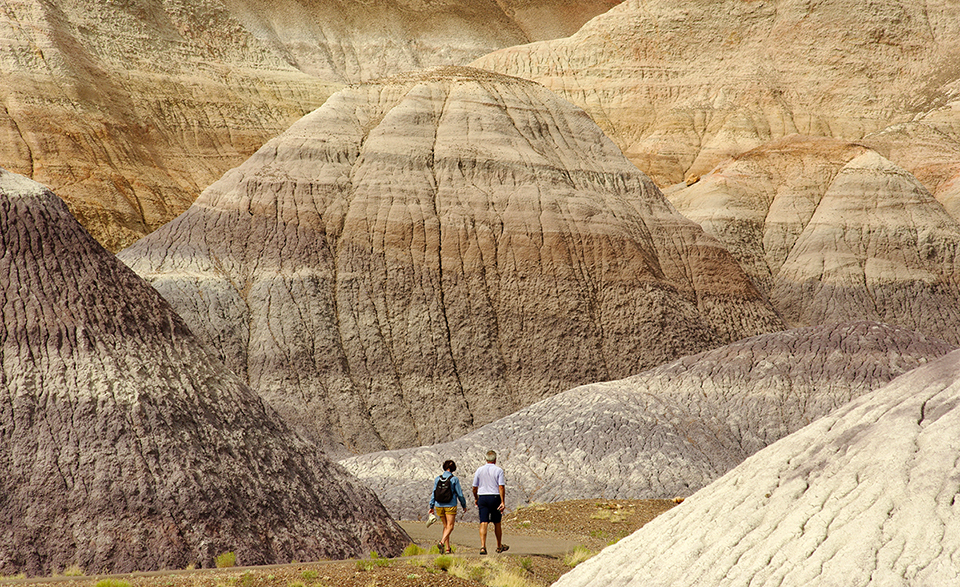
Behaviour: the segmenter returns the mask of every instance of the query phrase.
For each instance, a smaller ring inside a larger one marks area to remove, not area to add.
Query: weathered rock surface
[[[467,68],[448,68],[345,89],[208,189],[185,214],[121,253],[121,259],[150,281],[224,360],[291,420],[356,452],[418,446],[452,438],[577,384],[623,377],[680,356],[781,327],[782,323],[722,245],[679,214],[584,113],[535,83]]]
[[[0,165],[53,187],[85,227],[109,249],[116,251],[183,212],[202,190],[304,114],[319,106],[337,87],[300,71],[242,27],[219,0],[102,2],[98,0],[8,0],[0,8],[0,146]]]
[[[110,250],[119,250],[183,212],[202,190],[309,111],[321,105],[339,84],[439,64],[461,64],[497,48],[572,33],[586,20],[616,4],[619,0],[439,0],[380,0],[360,3],[337,0],[123,0],[5,0],[0,8],[0,165],[53,187],[85,227]]]
[[[957,456],[960,451],[960,354],[959,350],[938,361],[912,371],[763,450],[696,495],[560,578],[556,586],[706,587],[732,585],[795,587],[839,585],[936,586],[955,584],[960,574],[960,502],[960,471]]]
[[[392,515],[401,519],[417,519],[425,514],[431,483],[446,458],[455,460],[467,485],[487,450],[497,450],[507,475],[509,505],[576,499],[612,498],[625,499],[686,496],[722,475],[752,454],[862,394],[878,388],[907,371],[943,355],[956,347],[901,329],[865,321],[766,334],[673,362],[623,380],[581,386],[544,400],[456,440],[438,445],[361,455],[340,462],[374,490]]]
[[[0,169],[0,429],[0,574],[50,574],[76,564],[89,574],[184,567],[191,563],[212,566],[214,555],[233,550],[243,565],[362,555],[371,550],[396,554],[408,540],[369,490],[293,432],[251,390],[201,347],[182,321],[153,289],[96,243],[77,223],[61,200],[39,184]]]
[[[570,36],[591,18],[619,4],[621,0],[381,0],[361,3],[342,0],[222,0],[227,11],[258,39],[275,49],[300,70],[324,79],[346,83],[368,81],[403,72],[448,65],[463,65],[476,58],[500,48],[531,42]]]
[[[727,161],[689,187],[667,190],[667,196],[679,211],[724,243],[787,320],[798,326],[867,319],[898,325],[960,345],[960,223],[909,173],[862,145],[833,140],[794,136],[764,146]]]
[[[960,220],[960,141],[960,102],[954,101],[917,117],[908,122],[897,124],[866,136],[862,142],[914,175],[937,199],[955,219]]]
[[[473,62],[476,66],[537,81],[588,111],[626,155],[661,186],[677,183],[692,175],[704,175],[720,161],[767,142],[795,133],[854,140],[938,108],[952,98],[960,43],[960,4],[954,1],[855,0],[746,2],[739,0],[677,3],[671,0],[629,0],[592,20],[572,37],[504,49]]]

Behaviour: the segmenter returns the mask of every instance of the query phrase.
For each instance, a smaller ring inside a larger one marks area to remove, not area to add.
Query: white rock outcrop
[[[853,320],[873,320],[905,327],[960,345],[960,224],[912,175],[863,145],[828,139],[793,136],[758,148],[725,162],[691,186],[667,190],[667,196],[679,211],[724,243],[785,318],[794,325],[810,325]]]
[[[468,68],[445,68],[344,89],[208,189],[186,213],[121,253],[119,257],[152,283],[228,365],[289,418],[318,436],[359,452],[428,444],[450,439],[574,385],[626,376],[680,356],[783,327],[782,323],[727,251],[695,224],[681,216],[584,113],[535,83]]]
[[[472,63],[476,66],[537,81],[586,110],[633,162],[663,187],[709,172],[721,160],[794,133],[854,140],[938,108],[956,96],[952,84],[958,77],[954,65],[960,56],[960,4],[954,0],[930,2],[915,0],[831,0],[812,2],[806,0],[685,2],[669,0],[629,0],[592,20],[571,37],[502,49]]]
[[[442,444],[361,455],[340,462],[374,490],[394,518],[417,519],[425,515],[432,480],[445,460],[454,459],[467,486],[488,449],[496,450],[507,475],[509,509],[528,503],[601,498],[629,499],[686,496],[708,484],[752,454],[857,397],[880,387],[905,372],[947,353],[956,347],[909,331],[866,321],[766,334],[678,360],[626,379],[582,386],[544,400],[453,441]]]
[[[63,202],[39,183],[0,169],[0,571],[6,577],[20,573],[50,575],[78,565],[87,575],[214,565],[215,556],[233,550],[240,565],[365,556],[370,551],[398,554],[409,541],[369,490],[296,434],[244,384],[206,351],[158,293],[98,244],[70,214]]]
[[[880,389],[858,399],[758,453],[714,483],[562,577],[555,585],[562,587],[610,586],[649,587],[777,586],[790,587],[861,585],[910,587],[955,585],[960,577],[960,460],[960,350],[904,375]]]

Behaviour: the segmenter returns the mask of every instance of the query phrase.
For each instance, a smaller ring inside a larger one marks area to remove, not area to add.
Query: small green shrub
[[[303,582],[296,581],[292,582],[288,582],[287,587],[306,587],[306,586]]]
[[[241,575],[240,582],[241,587],[253,587],[256,580],[256,578],[252,571],[246,571]]]
[[[480,565],[475,566],[471,566],[468,573],[468,578],[471,580],[482,583],[487,579],[488,573],[487,569]]]
[[[358,560],[356,565],[358,571],[368,571],[378,567],[386,567],[390,566],[392,561],[389,559],[380,557],[376,551],[371,551],[369,559],[362,559]]]
[[[319,574],[316,570],[306,570],[302,572],[301,577],[304,581],[309,582],[313,582],[318,578]]]
[[[64,570],[62,574],[64,576],[70,576],[75,577],[84,576],[84,572],[78,565],[74,564]]]
[[[413,556],[417,556],[427,554],[427,550],[414,543],[410,543],[404,550],[401,556],[406,557]]]
[[[225,552],[219,555],[215,559],[215,566],[218,568],[228,568],[236,566],[236,557],[235,553],[231,551],[232,552]]]
[[[528,572],[532,572],[532,559],[527,557],[518,559],[519,566],[525,571]]]
[[[532,587],[532,584],[524,578],[506,570],[501,569],[491,578],[487,584],[491,587]]]
[[[448,571],[454,563],[453,557],[448,555],[442,555],[434,559],[433,563],[436,568],[444,571]]]
[[[96,582],[94,587],[132,587],[130,582],[126,581],[117,579],[103,579]]]
[[[594,556],[594,552],[581,545],[577,545],[572,552],[565,555],[563,560],[566,565],[570,567],[574,567]]]

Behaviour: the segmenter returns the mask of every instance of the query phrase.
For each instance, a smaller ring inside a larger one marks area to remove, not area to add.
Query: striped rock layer
[[[668,190],[667,196],[679,211],[723,242],[788,321],[798,326],[853,320],[873,320],[901,326],[960,345],[960,225],[913,175],[863,145],[828,139],[795,136],[759,147],[724,163],[690,187]]]
[[[489,448],[497,451],[506,475],[509,508],[529,503],[595,498],[626,499],[685,497],[713,481],[751,455],[848,402],[883,385],[902,374],[952,351],[955,347],[913,332],[869,322],[830,325],[766,334],[678,360],[625,379],[581,386],[544,400],[451,442],[429,446],[367,454],[340,461],[343,465],[371,487],[394,517],[417,520],[425,514],[433,479],[446,459],[457,461],[461,478],[469,485],[473,471]]]
[[[0,170],[0,401],[0,574],[49,575],[75,565],[88,574],[213,566],[215,556],[232,550],[241,565],[362,556],[369,551],[397,554],[409,540],[368,489],[294,433],[249,388],[204,349],[159,294],[92,239],[55,195],[30,179]]]
[[[629,162],[583,111],[561,100],[538,84],[467,68],[447,68],[344,89],[207,190],[185,214],[121,253],[121,258],[156,287],[190,325],[236,371],[286,416],[317,436],[359,452],[422,445],[450,439],[574,385],[626,376],[677,357],[782,327],[782,323],[723,246],[673,209],[652,182]]]
[[[803,0],[688,2],[665,0],[629,0],[592,20],[571,37],[502,49],[472,63],[476,66],[537,81],[586,109],[632,161],[664,187],[710,171],[721,160],[794,133],[854,140],[939,110],[955,99],[956,64],[960,51],[960,5],[957,1],[833,0],[810,2]],[[948,150],[956,150],[957,134],[932,141],[930,153],[940,164]],[[957,124],[937,122],[929,117],[914,126],[928,136]],[[912,143],[898,139],[888,145],[911,158]],[[908,166],[920,172],[927,164],[916,160]],[[945,176],[939,171],[929,176],[940,181]]]
[[[0,7],[0,165],[51,187],[67,201],[71,211],[106,248],[117,251],[177,216],[209,185],[305,114],[319,106],[341,84],[431,66],[464,63],[501,47],[570,34],[589,18],[617,4],[619,0],[377,0],[369,3],[338,0],[135,0],[5,0]]]

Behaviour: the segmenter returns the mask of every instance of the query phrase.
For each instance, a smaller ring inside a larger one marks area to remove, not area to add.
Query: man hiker
[[[495,451],[491,450],[486,453],[486,464],[476,470],[473,480],[473,494],[475,498],[475,503],[479,509],[479,515],[480,521],[479,532],[481,544],[480,555],[487,555],[486,542],[488,524],[492,521],[497,542],[497,554],[508,550],[508,546],[502,543],[502,529],[501,525],[502,515],[505,509],[505,479],[503,469],[496,465],[497,455]]]

